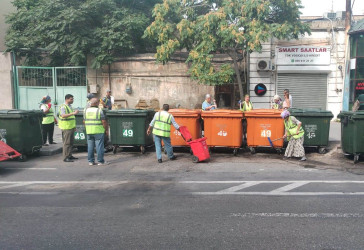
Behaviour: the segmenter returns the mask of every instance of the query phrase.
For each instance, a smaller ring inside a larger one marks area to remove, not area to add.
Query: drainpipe
[[[14,51],[9,52],[11,53],[12,59],[11,58],[12,64],[12,68],[13,80],[12,91],[14,99],[13,100],[13,108],[18,109],[19,104],[18,99],[18,90],[17,77],[16,60],[16,56]]]
[[[112,92],[111,79],[111,65],[109,62],[108,67],[108,78],[109,84],[109,88]]]

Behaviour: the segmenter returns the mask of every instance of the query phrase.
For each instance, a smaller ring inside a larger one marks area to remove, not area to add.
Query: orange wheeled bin
[[[224,147],[233,148],[234,155],[237,155],[238,150],[242,144],[242,124],[243,112],[235,110],[230,110],[216,109],[218,110],[204,111],[200,114],[204,122],[204,135],[207,139],[207,145],[210,147]]]
[[[247,145],[253,155],[256,151],[256,148],[263,147],[271,147],[268,138],[269,136],[271,140],[282,138],[284,134],[284,123],[281,114],[282,110],[266,109],[255,109],[257,110],[245,111],[244,116],[247,120]],[[278,140],[273,142],[274,147],[278,153],[281,153],[283,148],[284,140]]]
[[[188,128],[193,140],[197,139],[201,137],[201,127],[200,118],[201,112],[200,110],[178,109],[172,109],[168,111],[168,112],[174,116],[175,120],[179,126],[184,126]],[[171,145],[175,147],[189,147],[189,145],[182,137],[180,132],[173,127],[175,126],[171,126]]]

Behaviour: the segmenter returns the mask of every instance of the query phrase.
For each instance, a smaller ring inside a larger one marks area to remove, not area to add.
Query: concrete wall
[[[165,103],[170,104],[171,108],[178,106],[189,109],[200,108],[206,93],[214,94],[214,87],[203,85],[191,80],[188,74],[188,65],[182,60],[173,60],[165,65],[160,64],[156,64],[153,54],[141,54],[130,58],[126,58],[112,64],[110,68],[110,79],[109,81],[108,65],[99,70],[88,68],[88,82],[92,93],[96,84],[99,88],[98,93],[103,96],[107,89],[111,89],[115,100],[119,100],[123,99],[127,100],[129,108],[134,108],[141,99],[145,100],[149,104],[152,99],[156,99],[160,102],[160,107]],[[131,86],[132,90],[131,94],[126,93],[127,86]],[[89,58],[88,65],[91,65],[91,58]]]
[[[0,95],[0,109],[9,109],[13,108],[13,103],[12,82],[12,75],[11,54],[9,53],[4,53],[0,52],[0,90],[1,88]]]
[[[311,35],[306,35],[297,40],[281,41],[276,39],[272,39],[268,42],[264,43],[262,53],[255,52],[250,55],[250,63],[249,67],[250,81],[249,87],[252,101],[254,104],[255,108],[269,108],[270,101],[275,94],[282,96],[284,93],[277,93],[276,90],[276,80],[277,74],[274,70],[266,72],[257,71],[257,62],[262,59],[269,60],[274,64],[275,58],[275,50],[276,46],[314,45],[315,46],[331,46],[331,71],[328,75],[327,96],[327,109],[333,112],[335,116],[339,113],[342,108],[343,72],[345,65],[345,40],[344,21],[337,21],[333,23],[334,29],[334,37],[333,39],[331,23],[325,20],[320,21],[316,21],[311,24]],[[266,84],[268,90],[266,95],[259,97],[255,95],[254,90],[256,84],[261,83]]]

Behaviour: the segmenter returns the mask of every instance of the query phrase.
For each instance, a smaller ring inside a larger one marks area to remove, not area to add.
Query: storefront
[[[276,47],[276,60],[277,74],[276,83],[277,93],[283,93],[283,89],[289,89],[292,96],[294,96],[293,107],[300,108],[319,108],[324,110],[327,109],[328,77],[328,75],[331,71],[330,64],[331,60],[330,55],[330,47],[324,46],[292,46],[288,47]]]
[[[364,20],[362,20],[353,25],[353,26],[349,33],[350,35],[350,82],[349,105],[350,110],[353,104],[357,99],[359,95],[364,94]]]

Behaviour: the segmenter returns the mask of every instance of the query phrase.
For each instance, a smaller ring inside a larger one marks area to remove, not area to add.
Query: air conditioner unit
[[[324,17],[332,20],[336,19],[336,13],[334,12],[327,12],[325,13],[324,13],[323,17],[324,15]]]
[[[336,19],[340,20],[344,20],[346,16],[346,12],[344,11],[337,11],[336,14]]]
[[[270,71],[272,67],[271,61],[269,60],[258,60],[257,65],[257,71]]]

